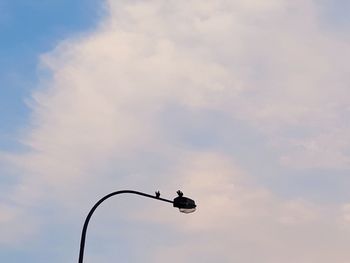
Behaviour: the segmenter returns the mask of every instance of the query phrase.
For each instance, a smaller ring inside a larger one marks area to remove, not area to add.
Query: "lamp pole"
[[[110,197],[120,194],[134,194],[154,199],[170,203],[172,203],[174,207],[178,207],[181,212],[188,213],[194,212],[196,208],[195,202],[191,199],[183,196],[183,194],[181,191],[177,191],[178,196],[172,200],[165,199],[160,197],[160,193],[159,191],[152,195],[132,190],[119,190],[121,191],[116,191],[109,194],[100,199],[91,209],[86,218],[83,227],[81,237],[79,257],[79,263],[83,263],[83,260],[87,228],[90,220],[94,212],[100,204]]]

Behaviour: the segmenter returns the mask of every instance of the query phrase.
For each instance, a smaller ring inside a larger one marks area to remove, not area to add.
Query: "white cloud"
[[[350,204],[348,203],[349,204],[344,204],[341,208],[340,215],[340,219],[339,221],[343,227],[345,227],[349,232],[350,228]]]
[[[111,15],[91,34],[64,41],[52,52],[42,57],[43,66],[51,70],[53,79],[43,79],[42,88],[34,94],[32,124],[22,142],[31,148],[27,153],[12,156],[16,166],[23,174],[17,187],[12,194],[11,202],[23,207],[26,214],[33,204],[45,206],[48,202],[55,204],[58,220],[68,221],[81,215],[96,198],[90,193],[103,194],[107,191],[128,187],[153,191],[156,183],[168,192],[174,190],[181,184],[186,192],[198,198],[199,209],[196,216],[173,220],[166,213],[160,212],[159,220],[171,225],[185,225],[188,238],[181,247],[165,247],[162,252],[151,250],[157,262],[176,254],[185,262],[199,261],[204,262],[256,262],[330,262],[342,263],[350,256],[344,246],[348,239],[342,237],[336,216],[328,215],[329,210],[339,209],[312,203],[297,196],[291,200],[282,200],[270,190],[255,183],[229,155],[212,149],[190,151],[186,142],[168,135],[177,127],[163,123],[173,123],[166,113],[180,110],[186,113],[209,110],[226,114],[263,134],[265,140],[280,150],[282,163],[296,167],[349,168],[349,125],[346,121],[349,108],[349,96],[346,91],[349,78],[344,69],[350,59],[342,50],[348,49],[349,45],[320,27],[317,6],[311,1],[223,1],[155,1],[108,1]],[[23,215],[5,213],[2,218],[16,217],[15,222]],[[127,217],[140,218],[127,208]],[[190,131],[193,127],[183,125],[180,129]],[[62,211],[69,217],[65,220],[59,216]],[[140,213],[143,218],[154,221],[145,214]],[[225,128],[228,123],[220,123],[225,134]]]
[[[0,245],[5,246],[10,246],[17,245],[22,242],[27,240],[35,235],[38,231],[38,218],[35,218],[35,216],[28,217],[28,211],[24,210],[26,209],[12,204],[0,204],[0,230],[1,232]]]
[[[157,1],[140,1],[123,3],[110,1],[112,9],[111,27],[120,32],[130,32],[133,37],[142,39],[141,43],[147,43],[147,57],[156,58],[160,56],[157,47],[166,40],[171,49],[165,49],[166,54],[172,54],[164,61],[172,61],[172,65],[161,65],[161,69],[147,61],[147,65],[157,73],[157,80],[165,78],[171,80],[165,89],[169,96],[179,96],[181,101],[194,107],[213,108],[230,112],[234,118],[243,119],[267,134],[267,138],[273,142],[273,138],[290,139],[308,143],[315,142],[315,137],[323,136],[349,142],[348,132],[343,132],[340,139],[338,130],[349,130],[347,119],[350,98],[347,89],[350,80],[346,71],[349,58],[344,52],[350,45],[343,38],[322,28],[323,23],[320,19],[323,6],[318,6],[311,1],[266,1],[262,5],[261,1],[236,1],[202,2],[192,1],[185,3],[170,1],[165,4]],[[287,152],[283,158],[292,159],[292,166],[329,168],[341,167],[348,169],[349,155],[342,149],[348,145],[342,144],[321,152],[313,159],[307,158],[303,161]],[[312,150],[306,147],[297,156],[315,155]],[[324,162],[331,155],[338,156],[343,161],[333,162]],[[294,130],[305,131],[304,138],[294,138]],[[281,140],[285,143],[279,146],[283,151],[290,146],[289,140]],[[129,46],[138,51],[140,43],[134,44],[128,42]],[[137,64],[142,65],[142,55]],[[170,68],[166,75],[163,69]],[[142,74],[136,74],[142,79]],[[150,54],[152,47],[155,51]]]
[[[268,190],[254,184],[245,173],[232,164],[232,160],[224,156],[211,153],[191,153],[177,174],[185,179],[186,192],[192,194],[198,202],[198,211],[194,214],[182,217],[175,216],[166,212],[161,214],[149,207],[145,207],[144,216],[140,218],[140,211],[137,212],[139,221],[150,220],[160,225],[169,217],[169,228],[173,225],[177,225],[178,236],[177,241],[168,245],[164,245],[152,252],[149,261],[161,262],[166,260],[168,262],[192,262],[196,261],[207,262],[231,262],[235,261],[246,262],[256,261],[265,262],[328,262],[332,259],[336,262],[346,262],[350,256],[345,244],[349,241],[348,233],[344,231],[337,222],[337,213],[333,212],[333,207],[324,205],[320,206],[301,200],[283,201]]]

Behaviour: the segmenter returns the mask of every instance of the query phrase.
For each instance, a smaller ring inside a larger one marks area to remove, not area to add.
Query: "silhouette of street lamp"
[[[155,196],[140,192],[132,190],[122,190],[114,192],[107,195],[102,198],[92,207],[85,220],[82,231],[81,237],[79,257],[79,263],[83,263],[83,260],[87,228],[90,220],[93,214],[96,209],[102,202],[111,197],[116,195],[125,193],[134,194],[154,199],[170,203],[172,203],[174,207],[179,208],[180,212],[185,213],[191,213],[196,210],[196,206],[195,201],[191,199],[183,196],[183,194],[180,190],[176,192],[178,195],[173,201],[166,199],[160,197],[160,193],[158,190],[155,194]]]

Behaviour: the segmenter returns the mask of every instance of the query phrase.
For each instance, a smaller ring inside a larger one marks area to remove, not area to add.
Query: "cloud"
[[[182,261],[187,262],[199,261],[204,262],[230,262],[234,261],[249,262],[253,261],[268,262],[328,262],[332,259],[336,262],[346,262],[350,256],[345,244],[349,241],[348,230],[343,228],[337,222],[338,218],[342,213],[340,209],[335,209],[331,206],[314,204],[302,199],[285,201],[281,199],[265,188],[257,185],[240,169],[228,158],[219,154],[207,153],[191,153],[185,158],[185,162],[177,174],[185,180],[186,192],[193,194],[198,203],[198,211],[194,214],[180,218],[168,213],[164,215],[149,207],[145,208],[144,217],[140,216],[140,211],[137,212],[139,221],[147,220],[160,225],[168,218],[169,222],[168,227],[176,225],[179,236],[175,236],[176,241],[168,245],[162,245],[151,254],[149,261],[161,262],[166,260],[170,262]],[[343,212],[346,213],[346,205]]]
[[[340,221],[342,225],[346,228],[350,229],[350,204],[344,204],[341,209],[340,217]]]
[[[14,245],[17,245],[31,237],[35,236],[38,231],[38,218],[27,217],[28,211],[27,211],[21,207],[18,207],[12,204],[0,204],[0,229],[2,234],[0,241],[0,245],[10,247]]]
[[[150,68],[156,70],[158,79],[165,75],[164,69],[170,68],[165,77],[169,79],[184,70],[176,81],[185,78],[186,82],[177,82],[176,88],[168,85],[167,95],[175,96],[179,95],[182,102],[193,107],[212,108],[229,112],[233,118],[242,119],[268,135],[267,139],[275,143],[275,138],[287,139],[279,147],[283,151],[290,146],[289,140],[310,143],[315,142],[315,137],[326,136],[333,140],[350,141],[345,131],[340,139],[338,130],[347,131],[346,117],[349,107],[349,96],[346,88],[350,80],[345,70],[349,58],[342,51],[348,49],[348,41],[344,41],[343,37],[323,29],[325,22],[321,20],[323,9],[310,1],[297,2],[279,1],[269,1],[263,4],[258,1],[233,1],[229,3],[225,1],[215,3],[191,1],[185,4],[172,1],[166,4],[157,1],[116,3],[110,0],[111,14],[110,25],[118,31],[125,32],[144,40],[140,42],[150,44],[142,50],[151,52],[151,45],[155,50],[151,58],[160,58],[156,48],[166,43],[169,49],[161,49],[162,58],[164,53],[172,54],[167,61],[172,61],[175,66],[162,64],[161,69],[152,63]],[[284,158],[293,159],[292,166],[328,168],[348,168],[349,156],[342,148],[347,147],[344,143],[320,152],[314,160],[304,161],[286,152]],[[298,156],[314,155],[313,150],[306,147],[298,151]],[[340,157],[341,161],[335,162],[323,162],[332,154]],[[142,65],[142,58],[137,64]],[[142,49],[134,47],[134,51]]]
[[[239,119],[245,130],[259,133],[264,141],[279,152],[275,165],[280,162],[290,168],[314,168],[349,169],[347,113],[349,109],[349,96],[346,91],[349,78],[344,69],[350,59],[343,51],[349,47],[340,37],[322,29],[319,19],[320,8],[311,1],[186,1],[108,1],[109,15],[94,32],[64,41],[53,51],[42,56],[42,67],[52,72],[49,78],[43,77],[38,90],[33,94],[31,125],[22,141],[30,150],[10,157],[21,175],[9,199],[23,211],[17,213],[5,211],[2,217],[4,223],[18,222],[24,213],[35,220],[39,217],[57,227],[64,221],[64,226],[78,225],[77,220],[99,196],[111,191],[127,187],[152,192],[156,186],[169,193],[181,187],[187,193],[196,197],[200,208],[194,216],[172,219],[166,210],[152,211],[147,205],[123,206],[124,218],[131,218],[139,223],[142,218],[151,224],[163,222],[176,241],[182,241],[182,246],[158,244],[162,251],[154,247],[142,254],[157,262],[177,256],[177,261],[228,262],[236,261],[289,262],[344,262],[349,255],[344,245],[349,241],[339,229],[338,211],[343,204],[329,205],[313,203],[298,196],[285,201],[248,173],[227,149],[221,145],[197,148],[180,136],[174,136],[174,131],[199,137],[203,132],[196,125],[196,113],[213,113],[229,117],[216,121],[223,137],[240,142],[230,134],[229,123]],[[50,205],[55,208],[47,214],[31,213],[33,207],[46,207]],[[107,224],[98,228],[109,238],[111,222],[104,218]],[[253,152],[259,150],[257,144],[246,150]],[[159,215],[156,221],[147,215]],[[270,156],[261,156],[262,162]],[[73,241],[66,241],[74,248]],[[112,212],[104,212],[113,218]],[[20,232],[12,235],[20,238]]]

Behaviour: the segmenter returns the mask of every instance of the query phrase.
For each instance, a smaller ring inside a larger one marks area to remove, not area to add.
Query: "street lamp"
[[[102,202],[111,197],[115,195],[122,194],[126,193],[139,195],[150,198],[170,203],[172,203],[174,207],[179,208],[180,212],[187,213],[191,213],[196,210],[196,206],[195,201],[191,199],[183,196],[183,194],[180,190],[176,192],[178,195],[173,201],[166,199],[160,197],[160,193],[158,190],[155,194],[155,196],[140,192],[132,190],[122,190],[114,192],[107,195],[102,198],[92,207],[85,220],[84,225],[82,230],[80,246],[79,259],[78,263],[83,263],[83,260],[85,244],[86,235],[88,224],[93,214],[96,209]]]

